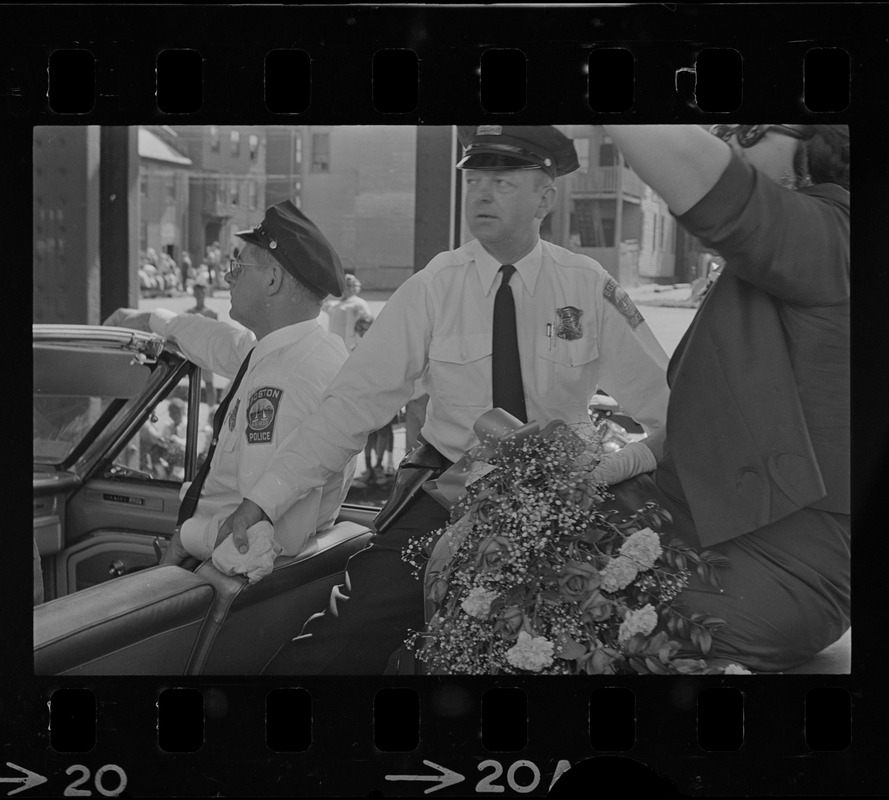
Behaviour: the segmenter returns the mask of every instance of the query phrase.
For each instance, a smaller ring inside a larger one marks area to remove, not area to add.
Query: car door
[[[187,363],[158,392],[139,418],[114,444],[79,488],[70,495],[66,507],[66,546],[56,559],[55,585],[57,596],[83,589],[101,582],[155,565],[175,528],[183,482],[192,478],[206,451],[212,418],[208,404],[201,402],[201,371]],[[176,419],[174,408],[181,409]]]

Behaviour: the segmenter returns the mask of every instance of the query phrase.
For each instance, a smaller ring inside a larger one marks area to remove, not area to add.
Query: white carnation
[[[480,587],[473,587],[461,604],[461,607],[468,615],[479,618],[483,618],[488,616],[490,612],[492,602],[498,597],[498,593],[484,589]]]
[[[544,637],[532,637],[525,631],[521,631],[515,645],[507,651],[506,656],[509,663],[518,668],[533,672],[537,672],[553,664],[554,644]]]
[[[658,618],[657,613],[651,604],[647,604],[643,608],[629,612],[620,626],[618,633],[618,638],[619,642],[624,642],[628,640],[637,633],[647,635],[653,631],[657,624]]]
[[[613,592],[624,588],[634,581],[637,576],[638,569],[634,561],[622,555],[616,558],[611,560],[600,573],[602,580],[601,589],[606,592]]]
[[[620,553],[633,561],[639,571],[645,571],[651,568],[662,554],[662,549],[658,535],[648,527],[635,532],[627,538],[620,549]]]

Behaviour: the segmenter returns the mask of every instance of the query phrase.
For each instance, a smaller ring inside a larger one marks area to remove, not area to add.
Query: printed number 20
[[[94,785],[99,794],[105,797],[116,797],[123,792],[127,784],[127,776],[122,768],[114,764],[107,764],[98,769],[94,777]],[[78,771],[81,775],[64,790],[64,796],[92,796],[92,790],[76,788],[87,782],[90,776],[90,770],[83,765],[75,764],[66,769],[66,774],[70,775]],[[117,786],[110,789],[105,786],[104,776],[110,772],[117,776]]]
[[[518,760],[511,765],[507,771],[507,783],[512,790],[519,793],[529,793],[537,787],[540,781],[540,771],[534,763],[526,760]],[[505,791],[504,787],[494,783],[503,773],[503,766],[497,760],[486,760],[477,765],[480,771],[491,768],[492,772],[480,780],[475,788],[475,792],[487,792],[500,793]],[[524,766],[532,771],[532,779],[530,783],[523,785],[517,783],[515,776],[517,770]]]

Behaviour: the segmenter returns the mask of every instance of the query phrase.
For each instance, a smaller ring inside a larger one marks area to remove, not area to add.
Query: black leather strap
[[[177,527],[193,516],[205,481],[210,469],[211,462],[218,442],[218,437],[230,404],[247,370],[253,351],[252,348],[243,361],[226,395],[218,407],[214,415],[213,426],[213,437],[204,462],[190,485],[180,506],[177,521]]]

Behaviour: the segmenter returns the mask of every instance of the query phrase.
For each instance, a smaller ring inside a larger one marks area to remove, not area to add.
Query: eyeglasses
[[[232,280],[237,280],[242,271],[245,266],[259,266],[261,265],[240,262],[239,258],[230,258],[229,265],[228,275],[230,275]]]
[[[718,124],[710,127],[709,132],[724,141],[729,142],[732,137],[736,137],[738,144],[745,149],[752,147],[761,141],[767,133],[773,131],[800,140],[805,140],[811,138],[813,132],[806,130],[801,130],[784,125],[736,125]]]

